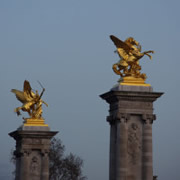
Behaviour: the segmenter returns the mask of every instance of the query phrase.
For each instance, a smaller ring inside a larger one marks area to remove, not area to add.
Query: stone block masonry
[[[99,96],[109,104],[109,115],[107,116],[107,120],[110,125],[110,148],[109,171],[109,180],[153,180],[153,168],[152,135],[152,124],[156,117],[153,113],[153,102],[164,93],[154,92],[153,91],[152,87],[134,86],[117,85],[108,92]]]

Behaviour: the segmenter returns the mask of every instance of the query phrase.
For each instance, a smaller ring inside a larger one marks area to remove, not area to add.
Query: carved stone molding
[[[106,119],[106,121],[110,123],[110,124],[114,124],[115,122],[115,118],[114,120],[113,116],[107,116]]]
[[[122,123],[126,123],[130,117],[130,114],[124,113],[118,113],[117,116],[118,120]]]
[[[155,119],[156,121],[156,115],[154,114],[143,114],[142,117],[143,122],[146,124],[152,124]]]
[[[14,150],[14,154],[17,158],[23,156],[25,157],[30,155],[31,154],[31,150],[29,149],[23,149],[19,150]]]
[[[127,153],[128,151],[128,159],[129,163],[134,165],[137,164],[138,160],[139,160],[142,148],[142,142],[140,136],[141,138],[141,133],[139,125],[137,123],[134,123],[130,124],[130,125],[128,129],[128,140],[127,145],[128,149]]]
[[[24,155],[22,156],[29,156],[30,155],[32,151],[29,149],[24,149],[20,152]]]
[[[40,163],[37,157],[35,156],[33,156],[30,163],[30,171],[31,175],[38,175],[39,173],[40,167],[39,163],[40,165]]]
[[[46,149],[42,149],[44,150],[41,150],[41,155],[44,156],[49,156],[49,154],[50,150]]]
[[[107,120],[110,124],[114,124],[115,122],[126,123],[130,118],[130,114],[126,113],[114,113],[113,115],[107,116]]]

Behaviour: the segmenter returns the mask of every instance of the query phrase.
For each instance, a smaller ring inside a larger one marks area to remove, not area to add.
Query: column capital
[[[24,156],[29,156],[30,155],[32,151],[29,149],[22,149],[20,150],[14,150],[14,154],[17,158],[22,156],[26,157]]]
[[[25,156],[29,156],[31,154],[32,150],[30,149],[22,149],[21,152],[22,155]]]
[[[116,121],[121,123],[125,123],[129,120],[130,116],[130,114],[126,113],[118,113],[120,112],[113,114],[114,115],[107,116],[107,121],[111,124],[115,123]]]
[[[48,156],[50,151],[51,150],[45,149],[43,149],[42,148],[41,153],[43,156]]]
[[[143,114],[142,116],[142,120],[143,120],[145,124],[152,124],[155,119],[156,121],[156,115],[154,114]]]

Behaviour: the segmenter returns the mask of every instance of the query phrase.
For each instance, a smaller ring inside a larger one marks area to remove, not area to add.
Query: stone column
[[[18,167],[19,171],[20,172],[16,173],[16,178],[17,180],[20,179],[28,179],[28,172],[27,174],[28,168],[28,158],[29,154],[25,149],[23,152],[19,153],[18,157],[20,160],[19,164],[20,166]]]
[[[116,179],[119,179],[126,180],[127,172],[128,168],[127,170],[127,119],[126,115],[122,114],[120,114],[117,120],[117,125],[116,123],[117,128],[116,143],[116,175]]]
[[[111,122],[110,125],[111,126],[110,129],[110,152],[109,159],[110,157],[109,164],[109,179],[111,180],[115,180],[116,168],[116,164],[114,162],[116,158],[116,144],[117,138],[116,140],[117,134],[117,132],[116,127],[114,122]],[[108,119],[107,117],[107,121],[109,121]]]
[[[146,114],[142,117],[144,121],[143,124],[143,150],[142,148],[143,154],[143,158],[142,156],[143,162],[143,175],[142,173],[143,179],[148,180],[152,180],[153,178],[153,160],[152,137],[152,124],[154,119],[155,121],[155,116]]]
[[[42,152],[42,169],[41,176],[43,180],[49,180],[49,150],[46,150]]]
[[[127,125],[128,115],[126,114],[116,114],[114,117],[110,116],[107,117],[107,120],[110,124],[110,150],[109,171],[110,171],[109,175],[109,179],[112,180],[120,179],[125,180],[127,175],[127,169],[128,171],[127,164]]]
[[[142,86],[133,86],[119,85],[108,92],[99,96],[103,99],[110,105],[109,114],[107,120],[110,124],[110,157],[109,180],[153,180],[152,150],[152,123],[154,119],[155,115],[153,113],[153,102],[164,93],[153,92],[152,87]]]
[[[16,140],[16,149],[14,153],[16,157],[16,180],[48,180],[49,178],[49,156],[50,142],[51,138],[58,132],[50,131],[49,127],[33,126],[23,126],[17,130],[10,133],[8,134]]]

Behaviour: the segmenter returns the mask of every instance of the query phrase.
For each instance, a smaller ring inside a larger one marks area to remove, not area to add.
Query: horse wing
[[[24,97],[24,92],[14,89],[12,89],[11,92],[15,94],[17,99],[24,104],[25,102],[26,104],[27,100],[25,96]]]
[[[113,42],[117,48],[117,51],[120,57],[124,59],[127,59],[129,56],[129,52],[131,51],[131,47],[127,44],[116,37],[112,35],[110,35],[110,38]]]
[[[24,94],[27,100],[30,101],[34,99],[35,94],[33,92],[29,82],[26,80],[24,82]]]
[[[24,82],[24,89],[23,89],[25,93],[30,94],[31,96],[31,91],[32,89],[29,82],[26,80]]]
[[[125,49],[123,50],[127,52],[125,53],[129,53],[130,49],[131,51],[131,46],[130,48],[128,44],[127,46],[127,44],[116,37],[112,35],[110,35],[110,38],[114,43],[117,48],[120,48]]]

